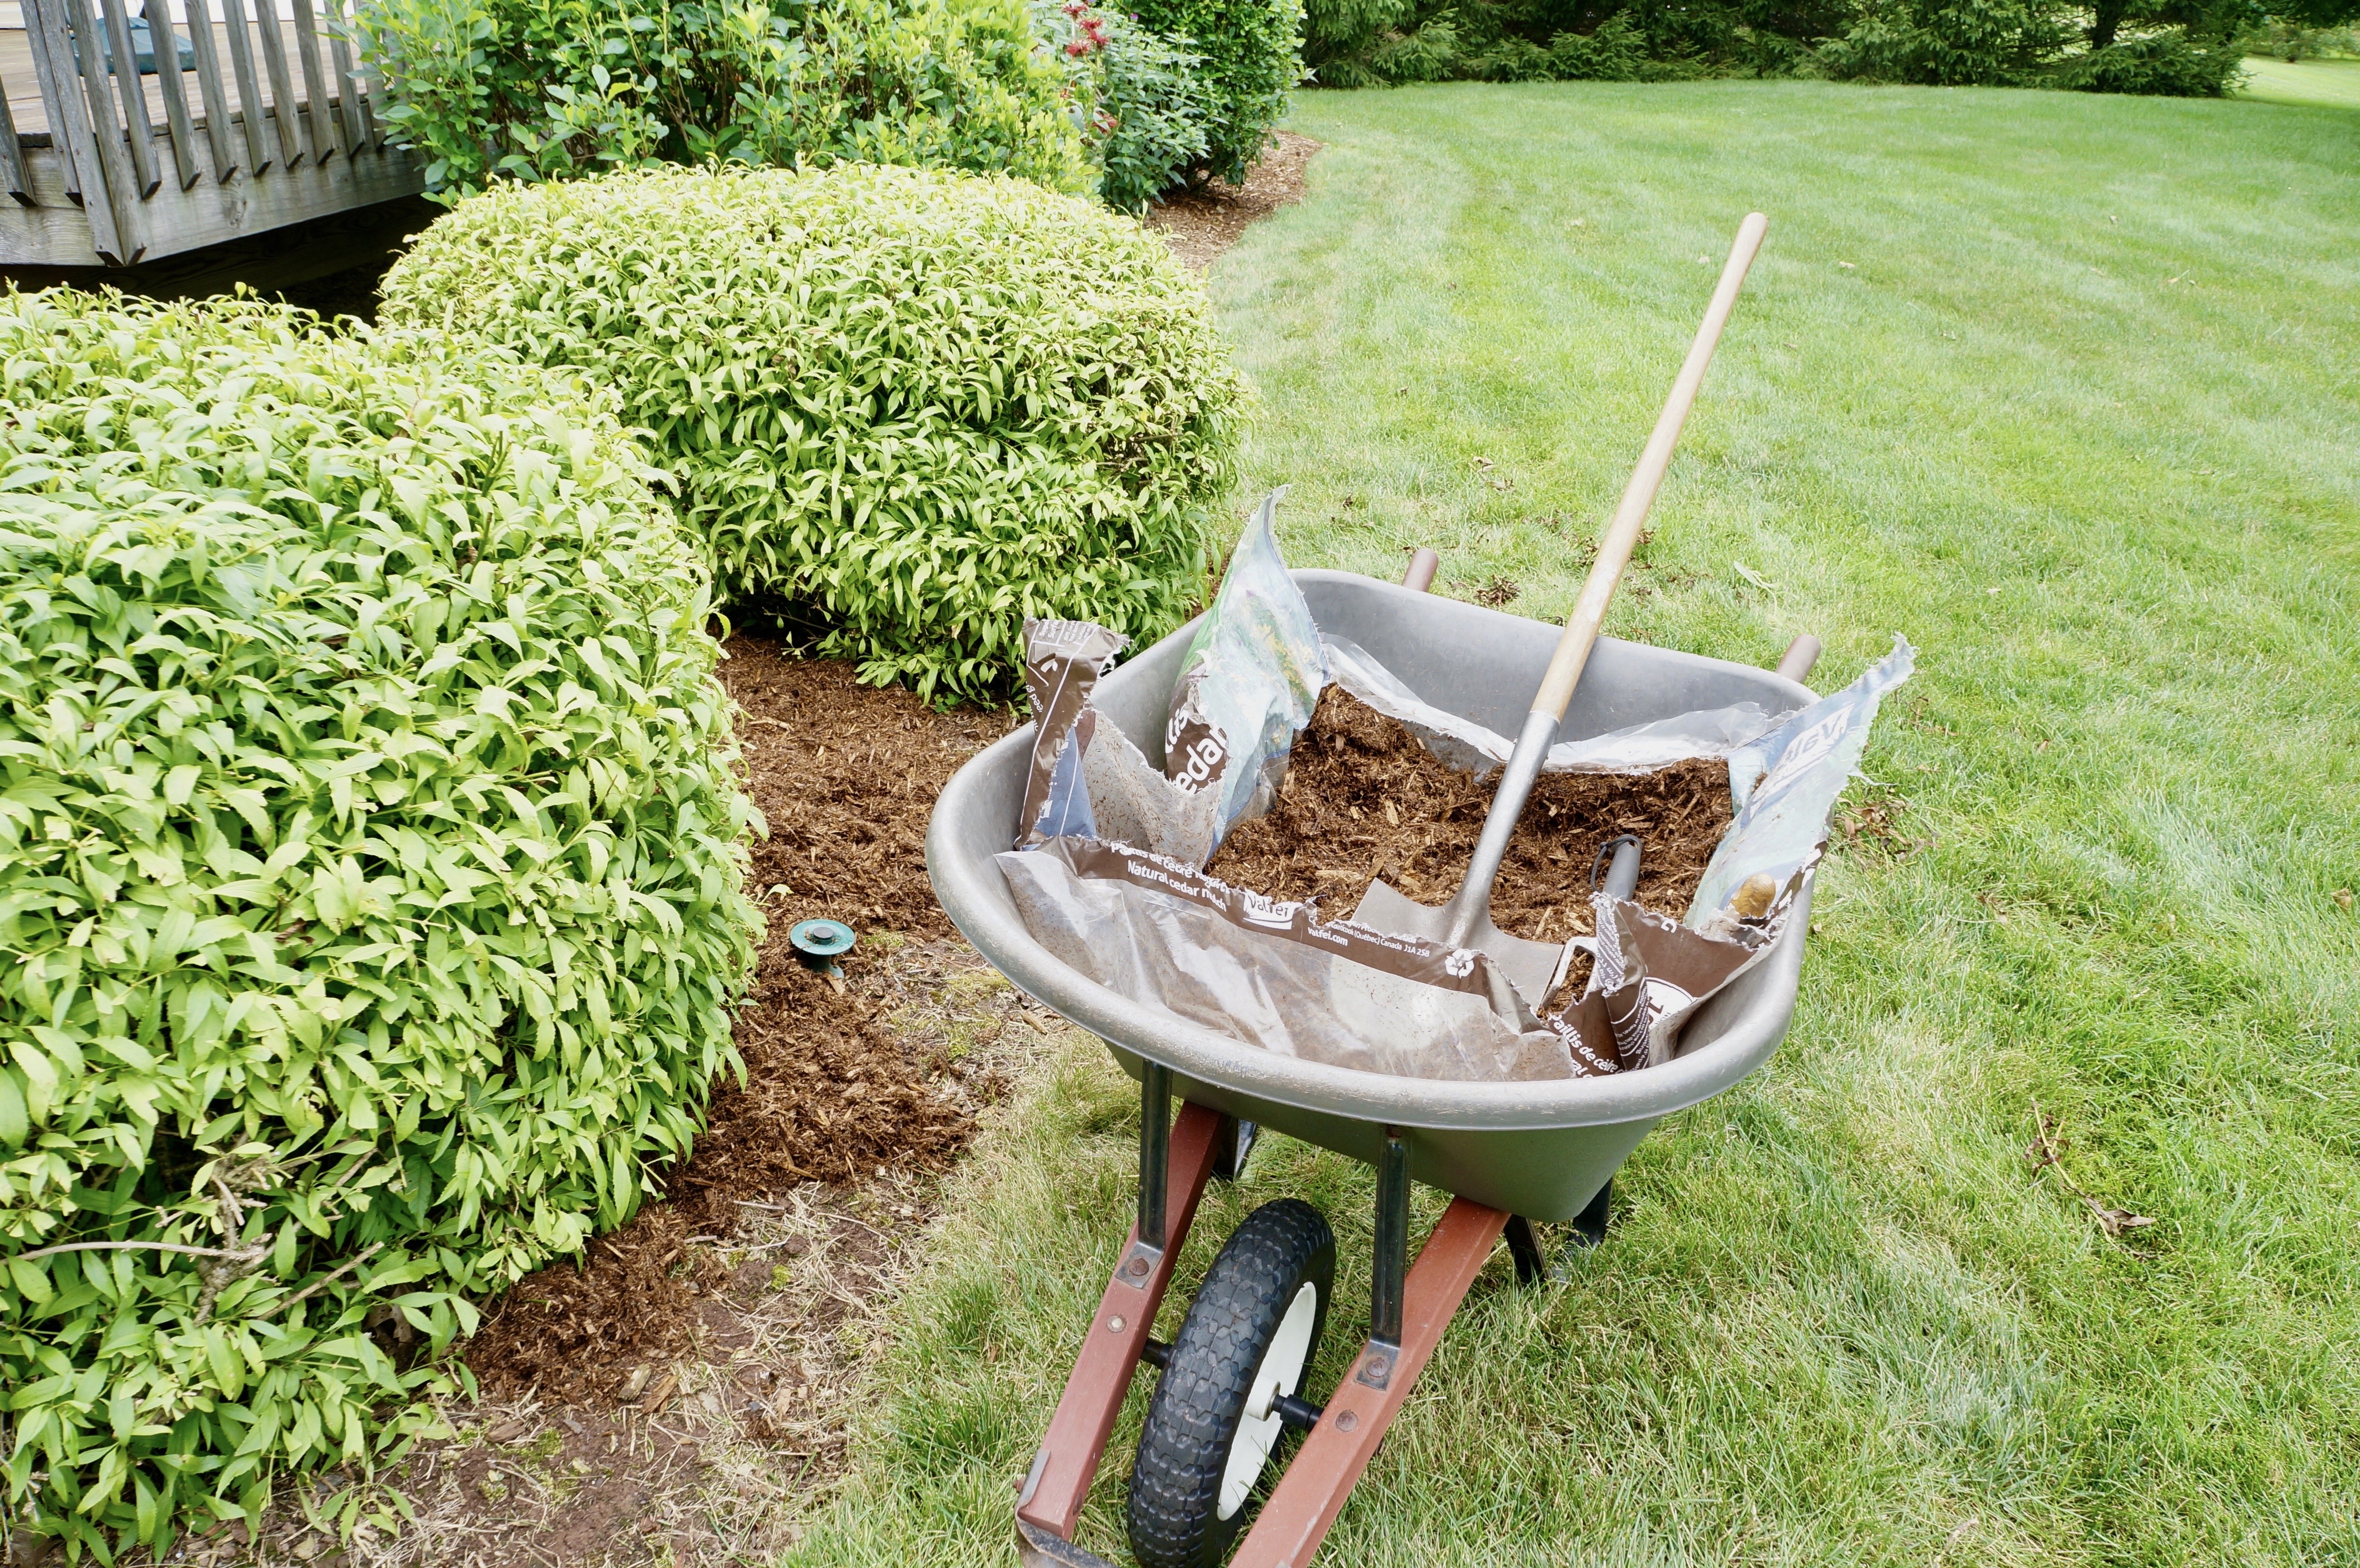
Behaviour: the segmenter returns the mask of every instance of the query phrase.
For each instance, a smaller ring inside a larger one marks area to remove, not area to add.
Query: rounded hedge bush
[[[473,1324],[462,1293],[493,1290],[633,1211],[646,1166],[687,1149],[710,1075],[731,1060],[728,1011],[748,969],[757,918],[739,888],[749,807],[735,781],[703,568],[614,419],[552,373],[411,338],[333,333],[306,314],[250,301],[164,308],[64,292],[0,296],[0,1375],[6,1513],[98,1551],[133,1538],[161,1547],[188,1517],[231,1518],[256,1507],[281,1466],[366,1457],[399,1432],[433,1366],[398,1367],[363,1328],[371,1308],[397,1312],[436,1347]]]
[[[1024,616],[1090,618],[1147,639],[1185,619],[1201,592],[1210,507],[1229,490],[1246,392],[1196,280],[1137,222],[1011,179],[847,165],[818,173],[719,169],[636,170],[585,181],[486,191],[436,221],[386,278],[385,319],[472,336],[612,386],[672,474],[682,516],[708,545],[727,594],[781,599],[825,628],[818,652],[860,659],[863,679],[945,698],[1003,692],[1013,683]]]

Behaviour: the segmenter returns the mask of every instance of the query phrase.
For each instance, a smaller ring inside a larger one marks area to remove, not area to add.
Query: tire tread
[[[1131,1549],[1143,1568],[1213,1568],[1221,1562],[1248,1509],[1225,1521],[1218,1518],[1220,1486],[1251,1381],[1296,1291],[1306,1279],[1318,1285],[1319,1323],[1323,1323],[1332,1288],[1335,1238],[1323,1214],[1307,1202],[1288,1198],[1263,1204],[1240,1224],[1210,1268],[1174,1341],[1169,1364],[1151,1401],[1131,1480],[1127,1512]],[[1311,1350],[1316,1355],[1319,1334],[1316,1323]]]

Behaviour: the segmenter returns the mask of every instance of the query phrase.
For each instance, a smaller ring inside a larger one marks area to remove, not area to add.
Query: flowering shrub
[[[1175,184],[1208,155],[1206,124],[1212,103],[1199,75],[1203,61],[1185,38],[1168,39],[1079,0],[1036,0],[1035,23],[1067,65],[1078,113],[1100,170],[1100,198],[1120,210],[1135,212]]]
[[[1087,191],[1092,176],[1059,95],[1059,72],[1038,49],[1022,0],[365,0],[355,18],[366,58],[388,83],[395,131],[425,156],[430,193],[451,201],[497,180],[572,178],[612,168],[719,160],[788,165],[863,161],[1008,172],[1060,190]]]
[[[1094,619],[1146,641],[1185,617],[1201,583],[1209,509],[1228,490],[1246,392],[1196,280],[1140,224],[1018,180],[851,165],[814,173],[735,169],[635,171],[581,182],[499,189],[463,203],[431,226],[385,279],[385,320],[474,337],[614,387],[672,474],[679,512],[707,547],[731,595],[773,599],[820,631],[821,651],[861,659],[863,678],[945,698],[1004,692],[1015,677],[1024,617]]]

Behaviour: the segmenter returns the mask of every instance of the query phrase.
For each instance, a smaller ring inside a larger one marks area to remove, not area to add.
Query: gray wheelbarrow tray
[[[1808,889],[1771,953],[1708,1003],[1688,1025],[1674,1062],[1615,1076],[1535,1083],[1439,1082],[1365,1073],[1274,1054],[1127,999],[1057,961],[1026,931],[993,858],[1013,843],[1034,726],[1027,724],[967,762],[941,793],[927,835],[927,862],[936,896],[957,928],[1015,987],[1104,1040],[1134,1078],[1151,1062],[1169,1069],[1178,1097],[1375,1164],[1388,1127],[1402,1130],[1413,1179],[1526,1219],[1560,1222],[1579,1215],[1657,1119],[1721,1094],[1767,1060],[1783,1037],[1794,1007],[1808,919]],[[1306,570],[1294,573],[1322,631],[1360,644],[1428,703],[1514,735],[1559,636],[1557,626],[1345,572]],[[1772,713],[1816,700],[1809,689],[1762,669],[1601,637],[1558,734],[1577,740],[1688,712],[1754,701]],[[1168,699],[1195,622],[1124,662],[1097,686],[1093,702],[1160,766]]]
[[[1602,1240],[1613,1172],[1656,1119],[1725,1090],[1765,1060],[1783,1036],[1794,1005],[1808,902],[1792,911],[1775,951],[1699,1011],[1671,1063],[1610,1077],[1545,1083],[1450,1083],[1365,1073],[1271,1053],[1131,1001],[1055,961],[1024,929],[993,857],[1012,844],[1033,731],[1029,724],[967,762],[940,796],[928,834],[928,866],[940,904],[984,956],[1022,991],[1101,1038],[1142,1086],[1138,1212],[1017,1501],[1014,1526],[1024,1568],[1107,1568],[1074,1539],[1098,1467],[1140,1365],[1155,1365],[1183,1388],[1246,1388],[1263,1351],[1236,1336],[1158,1342],[1151,1334],[1207,1180],[1239,1176],[1256,1127],[1272,1127],[1377,1167],[1368,1339],[1323,1407],[1284,1389],[1273,1410],[1305,1437],[1239,1548],[1229,1568],[1306,1568],[1486,1259],[1504,1236],[1524,1282],[1546,1279],[1547,1263],[1533,1220],[1570,1220],[1577,1242]],[[1558,640],[1557,628],[1356,575],[1308,571],[1295,574],[1322,630],[1360,644],[1431,704],[1514,735]],[[1756,669],[1601,638],[1558,733],[1577,738],[1750,699],[1775,712],[1812,699],[1801,684]],[[1154,761],[1161,763],[1168,698],[1194,625],[1145,649],[1098,684],[1094,701]],[[1414,1178],[1455,1194],[1411,1261],[1408,1200]]]

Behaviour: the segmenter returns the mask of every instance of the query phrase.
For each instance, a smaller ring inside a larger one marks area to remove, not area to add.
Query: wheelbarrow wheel
[[[1127,1522],[1133,1552],[1144,1568],[1213,1568],[1225,1559],[1283,1427],[1276,1397],[1296,1393],[1319,1342],[1333,1282],[1336,1243],[1320,1211],[1301,1200],[1282,1199],[1258,1208],[1239,1226],[1212,1265],[1173,1342],[1164,1372],[1150,1404],[1130,1485]]]

